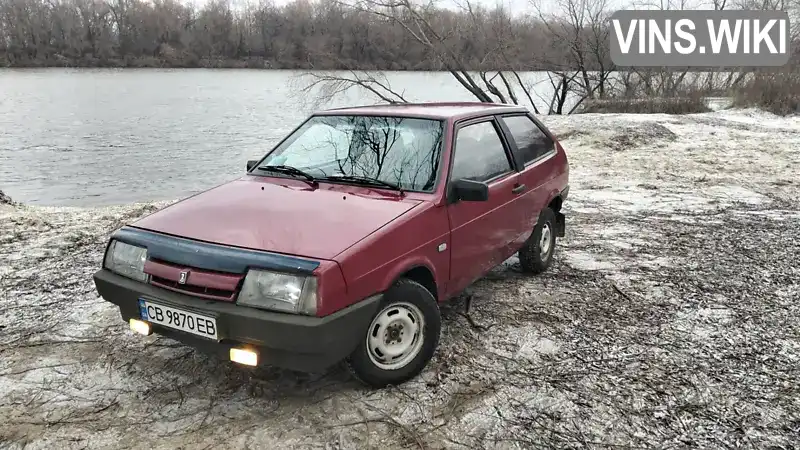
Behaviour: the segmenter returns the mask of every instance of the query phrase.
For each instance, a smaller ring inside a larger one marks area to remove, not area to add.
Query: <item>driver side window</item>
[[[512,170],[510,162],[501,139],[492,121],[487,121],[465,126],[457,130],[455,142],[453,163],[451,180],[466,179],[483,182],[490,180]]]

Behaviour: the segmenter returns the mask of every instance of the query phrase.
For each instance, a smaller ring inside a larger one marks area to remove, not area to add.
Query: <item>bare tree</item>
[[[555,76],[550,76],[551,82],[557,92],[550,112],[562,113],[568,92],[575,92],[578,99],[569,112],[573,112],[586,99],[605,96],[608,79],[615,69],[614,65],[610,60],[608,19],[611,12],[607,0],[558,0],[555,4],[555,8],[547,8],[542,0],[531,0],[538,18],[560,47],[544,55],[546,64],[556,68]],[[553,83],[554,77],[559,83]]]
[[[320,93],[319,104],[354,89],[365,90],[384,102],[404,102],[411,97],[392,88],[382,70],[445,70],[457,84],[478,101],[529,105],[536,113],[565,114],[576,111],[586,100],[644,96],[671,97],[702,91],[724,90],[741,86],[753,72],[728,68],[697,73],[656,68],[616,68],[609,58],[609,0],[555,0],[544,7],[543,0],[533,0],[531,14],[496,6],[490,7],[472,0],[454,0],[456,8],[441,8],[432,0],[296,0],[278,6],[273,0],[236,0],[213,0],[197,6],[174,0],[0,0],[0,66],[76,65],[293,68],[306,70],[306,86],[298,86],[299,93]],[[666,9],[781,9],[791,13],[793,42],[800,40],[800,0],[635,0],[638,5]],[[535,86],[529,74],[533,71],[546,71],[540,86]]]
[[[413,42],[425,48],[426,52],[465,89],[480,102],[494,103],[528,104],[538,113],[539,109],[529,87],[523,81],[519,71],[526,69],[513,52],[523,44],[511,18],[502,7],[489,12],[467,0],[459,2],[463,14],[450,21],[446,14],[438,19],[432,3],[418,5],[406,0],[356,0],[350,3],[340,2],[343,8],[370,16],[389,25],[399,26]],[[559,82],[554,85],[548,113],[562,114],[569,94],[577,92],[584,97],[592,95],[599,85],[604,85],[611,68],[606,61],[608,53],[604,42],[609,34],[602,21],[606,18],[605,0],[594,0],[594,3],[584,2],[580,14],[575,3],[566,3],[567,7],[581,17],[573,24],[570,36],[578,35],[573,37],[572,56],[559,65],[570,66],[572,61],[578,61],[584,83],[582,91],[569,88],[576,77],[563,72],[554,78]],[[310,72],[313,87],[325,82],[324,95],[329,100],[330,94],[346,90],[353,86],[366,87],[384,101],[404,101],[384,83],[379,84],[365,74],[352,71],[346,76],[334,76]],[[600,61],[599,83],[593,82],[595,75],[590,73],[589,56]],[[557,41],[559,35],[554,30],[564,31],[563,24],[548,26]],[[453,36],[468,37],[464,40],[455,40]],[[478,61],[471,61],[469,56],[479,56]]]
[[[294,86],[294,90],[304,99],[311,99],[311,105],[315,108],[332,101],[338,96],[351,90],[362,89],[374,94],[383,102],[392,104],[408,102],[401,93],[394,91],[385,75],[381,72],[372,72],[360,70],[351,70],[344,73],[324,71],[306,73]],[[304,82],[309,77],[310,81]]]

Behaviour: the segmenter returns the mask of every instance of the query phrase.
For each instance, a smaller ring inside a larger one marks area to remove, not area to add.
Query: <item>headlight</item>
[[[143,282],[147,281],[147,275],[143,272],[144,266],[147,256],[147,249],[115,240],[112,240],[105,256],[104,265],[106,268],[118,274]]]
[[[256,270],[249,270],[246,276],[237,301],[238,304],[259,308],[311,315],[316,314],[317,294],[317,280],[314,276],[307,277]]]

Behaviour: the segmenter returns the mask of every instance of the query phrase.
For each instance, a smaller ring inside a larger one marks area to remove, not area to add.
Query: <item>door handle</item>
[[[526,186],[524,184],[520,184],[512,189],[512,193],[517,194],[522,193],[524,190]]]

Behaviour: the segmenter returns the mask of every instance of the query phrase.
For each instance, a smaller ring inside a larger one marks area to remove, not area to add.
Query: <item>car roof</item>
[[[527,108],[517,105],[497,103],[463,102],[428,102],[426,103],[404,103],[369,105],[346,107],[317,111],[313,115],[369,115],[415,117],[441,119],[456,119],[493,114],[513,112],[528,112]]]

